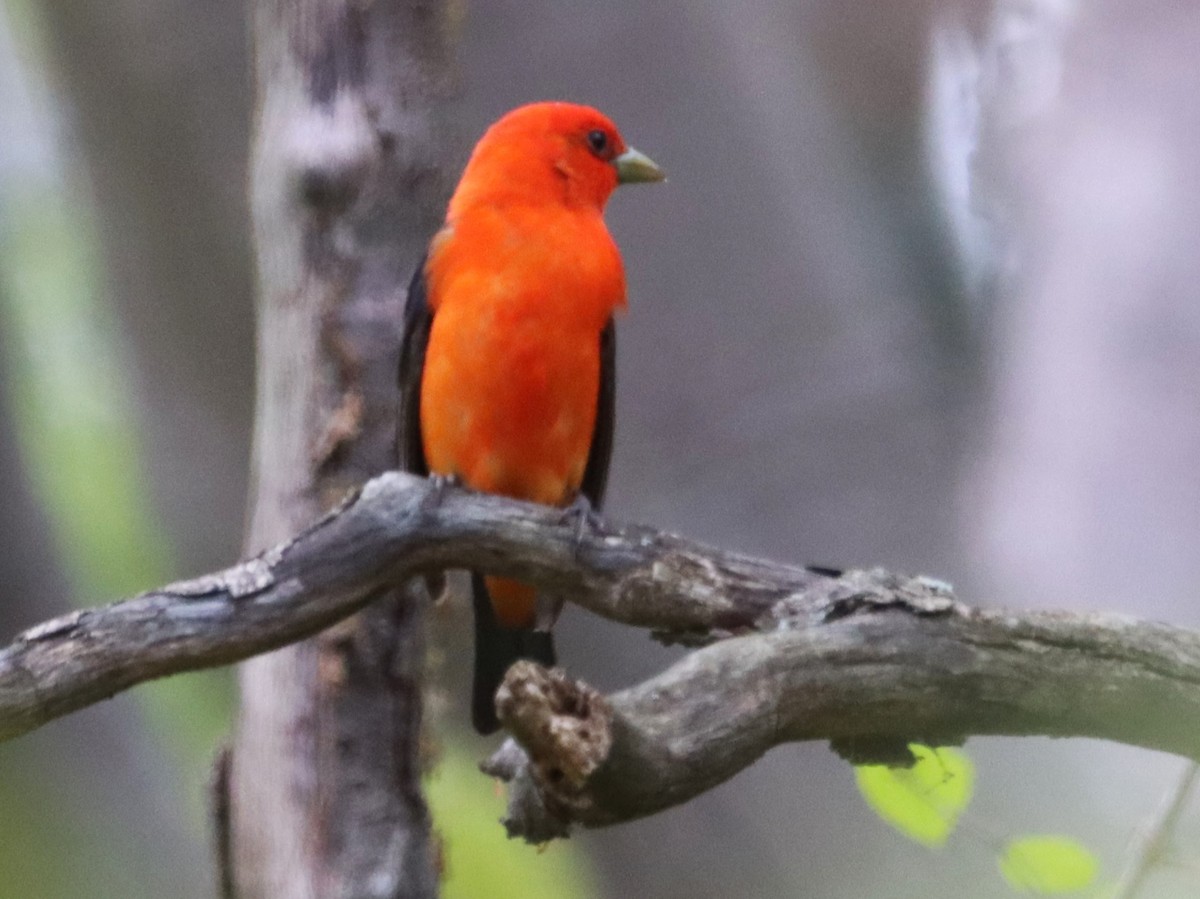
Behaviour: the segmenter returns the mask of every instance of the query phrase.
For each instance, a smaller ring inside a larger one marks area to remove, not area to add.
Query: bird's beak
[[[654,161],[644,154],[631,147],[613,159],[613,164],[617,171],[618,183],[660,182],[666,179],[665,173]]]

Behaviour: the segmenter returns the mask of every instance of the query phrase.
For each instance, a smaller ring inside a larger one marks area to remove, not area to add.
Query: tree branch
[[[1111,894],[1112,899],[1136,899],[1153,870],[1162,863],[1169,851],[1176,829],[1200,775],[1200,766],[1195,762],[1189,762],[1180,774],[1176,784],[1167,792],[1159,808],[1134,841],[1129,862]]]
[[[681,803],[731,777],[781,742],[818,739],[853,748],[917,741],[935,745],[957,744],[969,735],[1087,736],[1199,757],[1200,746],[1200,634],[1115,616],[985,611],[952,603],[936,613],[909,603],[905,587],[898,594],[843,612],[845,599],[830,599],[831,614],[768,632],[725,640],[696,652],[653,679],[607,698],[561,674],[524,662],[510,670],[499,695],[500,718],[525,751],[508,746],[484,765],[485,771],[513,783],[506,822],[510,833],[538,843],[565,834],[569,822],[598,826],[639,818]]]
[[[943,583],[873,571],[831,572],[752,559],[637,526],[584,535],[580,543],[559,511],[451,488],[441,490],[418,478],[392,472],[377,478],[296,539],[233,568],[101,608],[73,613],[28,630],[0,653],[0,738],[9,738],[147,679],[237,660],[303,638],[360,609],[379,591],[425,571],[467,567],[528,580],[606,617],[704,646],[652,680],[606,699],[588,688],[528,664],[513,668],[500,695],[500,713],[529,756],[510,746],[489,768],[515,783],[508,827],[535,841],[562,832],[569,821],[605,825],[652,813],[711,788],[783,741],[826,739],[845,745],[917,739],[935,743],[956,742],[971,734],[1082,736],[1114,740],[1200,759],[1200,633],[1116,615],[985,610],[962,606]]]
[[[257,382],[247,554],[279,543],[312,521],[348,489],[395,466],[396,376],[406,290],[412,272],[443,219],[456,153],[445,111],[454,89],[455,4],[445,0],[250,0],[255,89],[250,191],[257,276]],[[281,651],[254,658],[239,670],[240,701],[229,766],[229,838],[236,899],[424,899],[437,895],[438,857],[420,781],[425,627],[422,604],[388,593],[345,624]],[[302,627],[313,633],[318,614]],[[360,592],[349,604],[367,602]]]

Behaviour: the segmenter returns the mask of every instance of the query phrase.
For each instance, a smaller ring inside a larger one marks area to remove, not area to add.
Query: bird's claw
[[[427,506],[437,506],[441,504],[448,490],[462,486],[462,479],[456,474],[434,474],[427,476],[432,488],[427,498]]]
[[[570,524],[574,521],[574,542],[577,550],[588,533],[602,533],[605,529],[606,521],[585,494],[581,493],[566,507],[562,511],[561,518],[562,524]]]
[[[428,478],[431,488],[427,495],[421,500],[419,506],[422,512],[427,513],[437,509],[442,503],[449,489],[462,486],[462,480],[455,474],[429,474]],[[436,604],[442,601],[449,592],[449,585],[444,571],[426,573],[424,580],[430,601]]]

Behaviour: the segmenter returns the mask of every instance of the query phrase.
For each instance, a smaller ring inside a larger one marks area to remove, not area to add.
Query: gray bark
[[[1195,757],[1200,753],[1200,701],[1196,700],[1200,641],[1195,633],[1108,616],[1031,613],[1019,616],[952,605],[933,613],[900,593],[865,614],[860,606],[843,619],[836,613],[822,625],[726,640],[696,653],[659,676],[606,699],[587,687],[525,662],[511,669],[498,698],[501,720],[527,752],[527,757],[505,747],[485,768],[513,784],[506,823],[509,833],[535,843],[566,835],[572,822],[600,827],[652,814],[686,801],[735,775],[778,744],[826,738],[866,762],[877,746],[888,756],[908,741],[939,745],[960,743],[968,735],[1093,736]]]
[[[449,28],[444,4],[394,0],[364,5],[343,0],[259,0],[253,6],[257,110],[251,182],[259,283],[259,380],[253,469],[255,486],[247,546],[259,550],[293,534],[341,492],[392,464],[398,331],[405,286],[445,202],[442,129],[437,111],[449,84]],[[423,627],[420,606],[390,597],[320,638],[253,661],[241,670],[242,707],[229,770],[229,828],[220,843],[232,848],[230,880],[241,899],[426,896],[437,891],[427,812],[420,794],[417,749],[420,729]]]
[[[569,823],[612,824],[668,808],[718,784],[781,742],[820,739],[860,754],[905,741],[955,742],[973,734],[1079,736],[1114,740],[1200,759],[1200,633],[1114,615],[972,609],[957,602],[944,583],[874,571],[828,572],[752,559],[638,527],[578,536],[556,510],[436,486],[392,472],[370,481],[362,492],[292,541],[234,568],[100,609],[67,615],[27,632],[0,654],[0,734],[9,736],[149,677],[234,660],[312,633],[362,608],[389,586],[425,571],[462,567],[519,577],[615,620],[695,643],[716,640],[647,682],[609,698],[529,664],[513,667],[498,700],[501,717],[528,752],[531,763],[509,751],[491,769],[515,780],[509,829],[535,841],[563,833]],[[354,668],[319,671],[339,685],[354,684]],[[389,612],[403,622],[421,602],[411,596]],[[374,721],[373,740],[387,746],[385,720]]]

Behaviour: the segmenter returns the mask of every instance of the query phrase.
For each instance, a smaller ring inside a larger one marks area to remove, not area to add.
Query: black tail
[[[549,667],[555,665],[556,660],[551,633],[544,631],[504,628],[496,621],[489,595],[482,576],[472,572],[472,591],[475,625],[475,655],[472,703],[472,722],[478,732],[485,735],[495,732],[500,726],[495,707],[495,695],[509,667],[519,659],[528,659]]]

